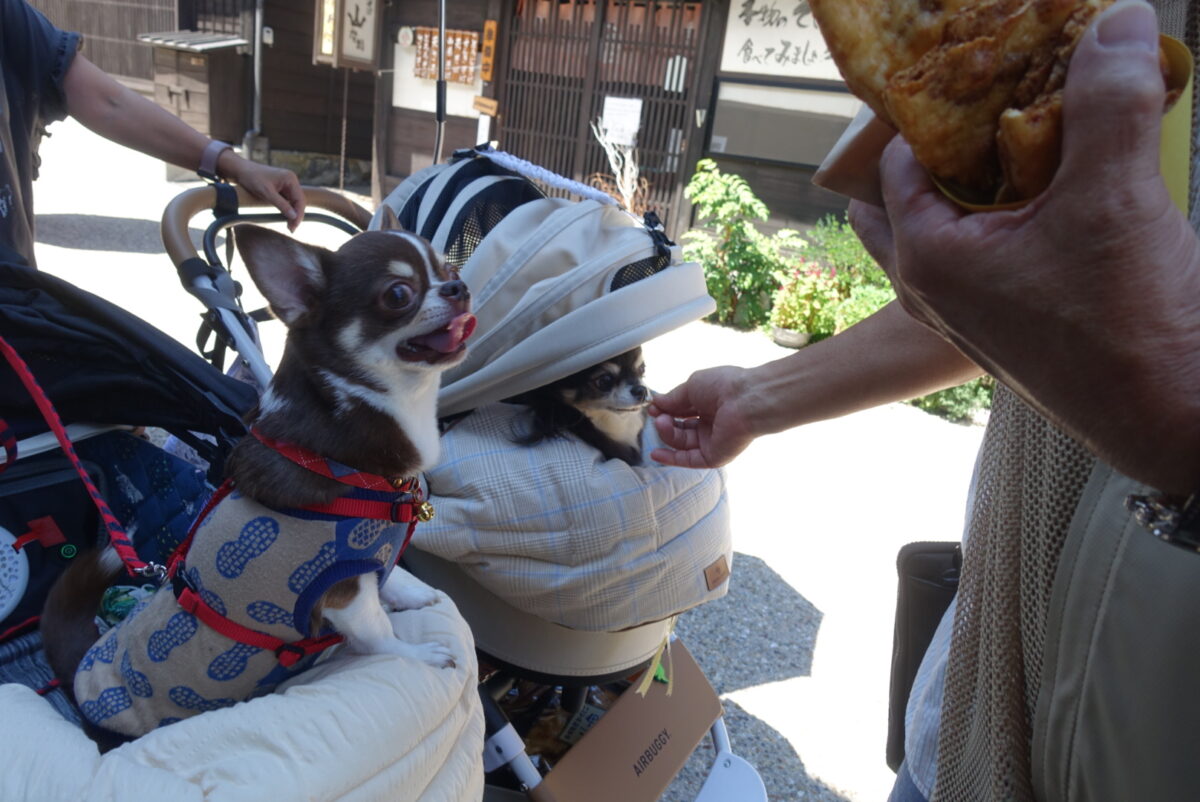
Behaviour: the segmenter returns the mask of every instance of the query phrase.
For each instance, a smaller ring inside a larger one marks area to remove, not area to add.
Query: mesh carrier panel
[[[467,163],[458,167],[433,200],[423,226],[414,232],[427,239],[433,239],[444,217],[457,199],[459,193],[478,178],[491,175],[513,176],[522,179],[518,183],[524,184],[537,193],[536,197],[542,197],[541,191],[537,190],[525,179],[512,171],[498,165],[487,157],[469,158]]]
[[[621,268],[616,272],[610,285],[610,291],[614,291],[660,272],[670,264],[670,256],[659,254],[630,264]]]
[[[1050,598],[1068,528],[1095,461],[1082,446],[1061,432],[1003,387],[998,386],[981,452],[975,504],[972,510],[949,658],[938,743],[938,768],[934,801],[1032,800],[1031,761],[1032,720],[1038,704]],[[1200,53],[1200,3],[1156,0],[1163,32],[1183,39],[1194,54]],[[1200,230],[1197,190],[1200,185],[1200,107],[1197,103],[1197,121],[1193,126],[1192,223]]]
[[[482,192],[462,209],[453,223],[444,248],[447,261],[461,266],[468,260],[482,241],[512,210],[525,203],[544,197],[543,193],[529,181],[503,181]]]

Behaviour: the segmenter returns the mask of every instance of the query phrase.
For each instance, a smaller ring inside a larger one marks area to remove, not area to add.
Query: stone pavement
[[[958,538],[970,473],[983,429],[948,423],[906,405],[890,405],[758,440],[728,468],[736,556],[729,596],[683,615],[678,630],[722,698],[734,750],[759,768],[772,800],[885,800],[893,778],[884,761],[896,552],[905,542]],[[158,221],[169,199],[193,184],[167,183],[162,164],[109,143],[70,120],[55,124],[42,149],[42,176],[35,186],[39,267],[114,301],[188,345],[193,344],[200,306],[180,288],[158,235]],[[695,369],[722,364],[754,365],[789,354],[759,333],[741,333],[696,322],[646,345],[650,386],[669,390]],[[705,745],[666,796],[673,802],[693,796],[711,751]],[[326,242],[329,236],[315,225],[301,227],[301,238]],[[273,334],[264,347],[270,356],[278,347]]]

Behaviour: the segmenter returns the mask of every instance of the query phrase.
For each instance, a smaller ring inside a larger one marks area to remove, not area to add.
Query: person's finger
[[[295,215],[289,219],[289,230],[294,231],[303,220],[306,204],[306,198],[298,181],[293,175],[289,174],[281,191],[282,195],[288,200]]]
[[[894,264],[893,254],[894,240],[890,222],[884,208],[852,199],[848,211],[848,220],[871,257],[890,275]]]
[[[689,417],[697,414],[691,403],[689,382],[685,382],[666,393],[653,393],[652,406],[660,412],[677,417]]]
[[[653,460],[665,465],[698,469],[717,467],[709,464],[699,449],[676,450],[657,448],[651,451],[650,456]]]
[[[693,426],[681,426],[678,421],[669,415],[664,414],[654,417],[653,422],[657,433],[664,444],[676,449],[696,447],[698,441],[696,430]]]
[[[899,228],[903,225],[914,230],[931,231],[946,225],[951,225],[961,218],[963,213],[936,188],[925,169],[916,159],[910,146],[900,137],[896,137],[889,143],[881,159],[880,173],[886,212],[889,218],[889,230],[897,237],[902,236]]]
[[[660,447],[651,450],[650,455],[651,459],[661,464],[674,466],[678,466],[677,457],[680,452],[673,449]]]
[[[1165,90],[1159,65],[1159,44],[1157,22],[1153,9],[1141,0],[1122,0],[1105,10],[1081,38],[1070,63],[1063,98],[1063,154],[1058,176],[1065,184],[1072,175],[1085,175],[1090,179],[1079,186],[1126,187],[1139,180],[1157,179],[1160,170],[1158,149]]]
[[[291,202],[278,192],[272,184],[268,183],[243,184],[256,198],[265,204],[272,206],[282,213],[289,222],[289,229],[296,215]]]

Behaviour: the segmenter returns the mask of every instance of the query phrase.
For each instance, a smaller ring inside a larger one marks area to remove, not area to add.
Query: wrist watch
[[[197,171],[201,177],[211,181],[217,181],[221,180],[217,172],[217,163],[220,156],[225,150],[232,149],[232,145],[223,141],[211,140],[202,152],[199,167]]]

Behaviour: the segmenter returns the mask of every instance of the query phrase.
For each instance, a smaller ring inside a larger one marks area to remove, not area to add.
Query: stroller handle
[[[185,191],[174,198],[166,207],[161,222],[161,236],[168,255],[177,267],[198,255],[189,235],[189,221],[202,211],[214,209],[217,201],[217,192],[214,186],[204,186]],[[371,213],[356,203],[329,189],[306,186],[301,188],[305,197],[307,209],[323,209],[347,220],[361,230],[365,230],[371,218]],[[251,195],[241,186],[233,186],[237,193],[239,207],[267,207],[264,203]]]

